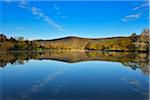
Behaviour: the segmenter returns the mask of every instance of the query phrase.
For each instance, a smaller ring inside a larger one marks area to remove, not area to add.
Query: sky
[[[140,34],[144,28],[149,28],[149,2],[144,0],[138,1],[133,0],[131,1],[125,1],[127,0],[122,1],[118,0],[114,1],[109,0],[105,1],[100,0],[95,1],[85,0],[80,1],[80,0],[73,1],[69,0],[64,1],[62,0],[58,1],[58,0],[32,0],[21,0],[17,1],[11,0],[0,0],[0,33],[6,34],[9,37],[15,37],[22,36],[27,39],[51,39],[69,36],[74,36],[92,38],[108,37],[121,36],[128,36],[135,32],[138,34]]]

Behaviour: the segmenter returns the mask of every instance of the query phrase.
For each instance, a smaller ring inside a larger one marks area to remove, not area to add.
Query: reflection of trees
[[[30,60],[30,59],[34,58],[34,57],[36,53],[30,52],[3,52],[1,53],[0,54],[0,65],[1,67],[5,67],[6,65],[6,64],[10,63],[11,64],[24,64],[24,61]]]
[[[84,61],[106,61],[119,62],[123,64],[124,66],[128,66],[132,68],[132,69],[141,68],[144,73],[148,74],[149,67],[148,66],[149,62],[148,57],[149,55],[147,53],[143,53],[127,52],[108,52],[90,51],[46,51],[48,52],[44,51],[46,52],[5,52],[1,53],[0,58],[0,65],[1,67],[5,67],[7,63],[14,64],[24,64],[24,61],[27,61],[31,59],[36,59],[41,60],[43,59],[56,60],[70,63],[74,63]]]

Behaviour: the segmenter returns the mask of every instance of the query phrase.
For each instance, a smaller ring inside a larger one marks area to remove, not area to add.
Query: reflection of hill
[[[106,61],[119,62],[123,64],[124,66],[128,66],[134,69],[139,68],[140,68],[144,71],[143,72],[148,74],[148,69],[149,71],[148,65],[149,61],[148,59],[148,55],[147,53],[143,53],[125,52],[108,52],[90,51],[56,51],[50,51],[46,52],[5,52],[1,53],[0,58],[0,65],[1,67],[5,67],[7,63],[13,64],[16,63],[23,64],[25,60],[26,61],[32,59],[36,59],[40,60],[45,59],[61,61],[70,63],[74,63],[84,61]]]

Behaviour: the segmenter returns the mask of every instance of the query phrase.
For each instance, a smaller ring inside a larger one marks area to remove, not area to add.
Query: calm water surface
[[[5,53],[1,53],[0,59],[1,63],[0,73],[1,75],[1,99],[4,100],[148,100],[149,96],[149,76],[147,54],[143,53],[139,54],[127,53],[103,52],[37,52],[39,53],[31,52],[33,53],[25,52],[13,52]]]

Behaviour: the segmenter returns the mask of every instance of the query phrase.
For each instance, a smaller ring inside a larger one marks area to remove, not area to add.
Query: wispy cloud
[[[61,26],[53,21],[50,17],[46,16],[39,8],[35,7],[31,7],[32,13],[34,15],[40,19],[41,19],[54,27],[59,29],[60,30],[64,29],[61,27],[63,26]]]
[[[21,0],[18,2],[18,6],[22,8],[27,8],[28,6],[28,1],[26,0]]]
[[[55,4],[54,3],[53,8],[57,11],[59,11],[61,9]]]
[[[12,3],[12,0],[3,0],[7,3]]]
[[[145,2],[138,6],[133,9],[136,10],[140,10],[138,9],[148,8],[149,6],[149,1],[145,1]]]
[[[149,1],[147,0],[143,2],[138,6],[132,9],[134,10],[133,14],[128,15],[121,19],[123,22],[127,22],[138,19],[138,18],[142,17],[145,13],[145,12],[149,12],[146,10],[149,10]]]
[[[17,29],[20,30],[24,31],[28,29],[27,28],[20,26],[16,26]]]
[[[7,3],[9,1],[10,3],[15,2],[19,3],[18,4],[18,7],[23,8],[29,9],[32,13],[34,16],[35,14],[35,17],[42,20],[53,27],[59,29],[59,30],[63,30],[63,27],[59,24],[57,23],[43,12],[42,11],[41,9],[33,6],[29,4],[30,3],[26,0],[13,1],[13,0],[5,0]],[[54,8],[57,9],[59,8]]]
[[[68,17],[62,14],[64,13],[62,13],[60,8],[57,4],[53,4],[53,8],[56,12],[57,15],[64,19]]]
[[[127,22],[137,19],[142,15],[138,13],[136,14],[132,14],[125,17],[121,19],[123,22]]]

